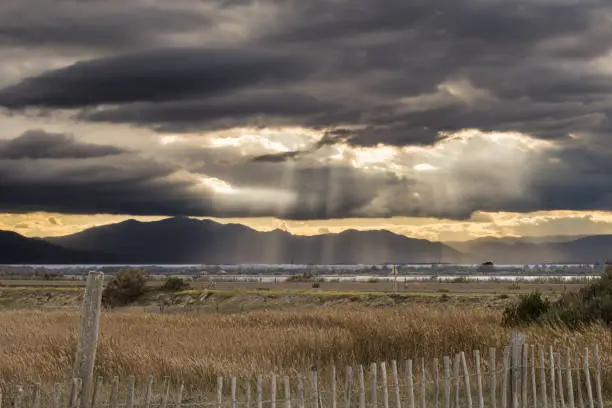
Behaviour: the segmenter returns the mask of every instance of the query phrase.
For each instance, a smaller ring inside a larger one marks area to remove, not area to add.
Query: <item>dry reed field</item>
[[[158,380],[166,376],[184,380],[186,385],[214,389],[217,375],[247,375],[272,372],[291,375],[315,365],[322,368],[333,362],[338,366],[425,357],[429,359],[477,349],[485,353],[489,346],[501,349],[508,344],[510,330],[500,327],[500,312],[479,308],[459,308],[446,305],[372,309],[354,307],[298,311],[252,312],[229,315],[205,314],[150,314],[139,311],[105,313],[102,318],[96,375],[105,377],[134,375],[141,384],[151,374]],[[0,312],[0,379],[5,390],[18,383],[40,382],[46,384],[69,379],[77,333],[78,317],[77,312],[17,310]],[[578,333],[560,328],[534,326],[524,330],[527,342],[560,348],[572,347],[580,350],[598,343],[601,349],[604,390],[612,389],[612,340],[609,329],[597,325]]]

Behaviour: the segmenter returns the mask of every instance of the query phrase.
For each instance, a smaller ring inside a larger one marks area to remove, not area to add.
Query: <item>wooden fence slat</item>
[[[529,385],[528,376],[528,359],[529,345],[525,343],[522,348],[522,352],[521,375],[521,399],[522,407],[527,408],[528,406],[528,383]]]
[[[259,408],[263,408],[263,376],[258,374],[257,379],[257,407]],[[300,383],[300,385],[302,381],[301,378],[299,378]],[[302,385],[302,389],[303,391],[303,387]]]
[[[558,351],[555,355],[556,360],[557,374],[557,382],[560,404],[561,408],[566,408],[565,399],[563,380],[562,371],[563,369],[560,352],[559,354]]]
[[[23,396],[24,392],[23,387],[24,386],[18,385],[16,389],[16,393],[15,397],[14,406],[16,408],[23,408]]]
[[[271,408],[276,408],[277,386],[276,388],[276,374],[272,374],[271,377]]]
[[[589,347],[585,348],[584,364],[585,386],[586,386],[589,408],[594,408],[594,401],[591,380],[589,362]]]
[[[440,392],[439,385],[439,362],[438,358],[434,358],[433,360],[433,364],[434,386],[434,408],[439,408],[439,390]]]
[[[503,363],[503,374],[502,381],[501,398],[501,402],[502,408],[508,408],[508,399],[509,391],[508,393],[509,382],[509,378],[511,374],[510,369],[511,349],[508,345],[504,348]]]
[[[455,408],[459,408],[460,406],[460,361],[461,359],[460,354],[456,354],[455,357],[454,363],[455,391]]]
[[[575,404],[572,373],[571,354],[570,347],[566,347],[566,371],[567,391],[569,407],[571,408],[575,408]]]
[[[421,360],[420,377],[421,393],[420,391],[421,397],[421,408],[426,408],[427,404],[426,385],[426,375],[425,364],[425,360],[422,356]]]
[[[580,354],[581,353],[577,352],[575,358],[576,368],[575,373],[576,371],[576,386],[578,403],[579,408],[585,408],[584,398],[583,391],[581,375],[581,368],[582,366],[581,361]]]
[[[358,371],[359,391],[359,407],[362,408],[366,408],[365,388],[365,384],[364,371],[363,365],[360,364],[358,367]]]
[[[377,408],[378,404],[377,390],[378,386],[377,371],[378,368],[376,363],[371,363],[370,371],[371,379],[371,400],[372,408]]]
[[[178,391],[177,389],[176,404],[176,408],[180,408],[182,407],[182,403],[184,388],[184,383],[181,381],[179,384]]]
[[[284,376],[284,385],[285,407],[283,408],[291,408],[291,395],[290,380],[288,376]]]
[[[126,408],[134,408],[134,404],[135,382],[135,377],[131,374],[129,377],[128,375],[127,388]]]
[[[92,394],[91,406],[92,408],[96,408],[98,404],[99,396],[100,393],[103,386],[103,378],[100,376],[98,376],[96,381],[93,387]]]
[[[392,360],[392,369],[394,388],[395,400],[396,404],[396,408],[401,408],[401,401],[399,383],[399,376],[398,372],[397,361],[396,360]],[[361,404],[360,403],[360,408],[365,408],[361,406]]]
[[[304,388],[303,379],[301,374],[298,374],[298,387],[297,385],[298,391],[298,404],[299,408],[303,408],[305,407],[304,394]]]
[[[535,345],[531,343],[530,348],[530,365],[532,389],[532,396],[533,400],[532,400],[534,408],[539,408],[538,401],[537,385],[536,372],[536,362]]]
[[[37,384],[34,384],[33,394],[33,398],[32,407],[35,408],[40,408],[41,406],[41,384],[39,383],[35,383]]]
[[[352,379],[352,367],[347,365],[346,369],[346,373],[345,392],[345,406],[346,408],[350,408],[351,407]]]
[[[170,392],[170,385],[171,387],[170,377],[166,376],[164,379],[162,392],[161,403],[161,408],[167,408],[168,404],[169,404]],[[223,377],[219,376],[218,379],[218,387],[220,383],[221,388],[222,390],[223,382]]]
[[[595,343],[594,348],[595,369],[596,379],[596,386],[598,403],[600,408],[604,408],[604,405],[602,389],[601,368],[601,364],[599,352],[599,345]]]
[[[544,352],[543,346],[539,344],[538,350],[539,348],[539,353],[540,375],[540,386],[542,406],[544,408],[548,408],[547,382],[546,377],[545,357]]]
[[[316,370],[313,370],[311,376],[313,384],[313,400],[314,408],[319,408],[320,406],[320,397],[318,383],[318,374]]]
[[[389,408],[388,382],[386,365],[385,361],[380,363],[381,371],[381,377],[383,385],[382,384],[383,390],[383,404],[384,408]]]
[[[330,381],[331,393],[331,398],[332,408],[337,408],[337,395],[336,374],[336,369],[335,365],[331,365],[331,371],[330,375],[331,375]]]
[[[54,404],[54,408],[61,408],[62,404],[62,386],[60,383],[56,383],[54,387],[54,393],[53,398]]]
[[[409,408],[416,408],[415,405],[414,381],[413,366],[413,362],[411,358],[406,361],[406,379],[408,391],[408,400]]]
[[[557,408],[556,387],[556,374],[554,354],[552,345],[549,348],[549,366],[551,381],[551,402],[552,408]]]
[[[218,408],[222,408],[223,404],[223,390],[224,380],[223,376],[219,375],[217,378],[217,406]]]
[[[444,356],[443,359],[444,381],[444,408],[451,408],[451,386],[450,363],[450,356]],[[410,408],[414,408],[414,404],[412,403]]]
[[[252,378],[250,375],[245,378],[245,383],[246,401],[245,406],[246,404],[246,408],[251,408],[252,403],[251,398],[252,391],[251,388],[252,382]]]
[[[561,361],[561,353],[556,352],[555,355],[555,359],[557,366],[557,386],[559,394],[559,401],[561,405],[561,408],[565,408],[565,394],[563,382],[563,364]]]
[[[521,353],[523,342],[521,344],[522,338],[516,336],[513,338],[511,338],[512,346],[511,373],[512,371],[511,380],[511,404],[512,408],[520,408],[520,378],[521,372],[520,368],[521,364]]]
[[[70,407],[73,408],[78,408],[79,404],[79,399],[81,388],[81,380],[78,378],[73,378],[71,385],[70,403]]]
[[[148,378],[147,383],[146,394],[145,392],[144,408],[150,408],[151,406],[152,401],[153,387],[154,378],[151,374]]]
[[[490,391],[489,389],[490,395],[490,404],[491,408],[497,408],[497,398],[496,393],[497,385],[496,372],[497,368],[496,357],[496,349],[490,346],[489,351],[489,360],[490,380],[489,385]]]
[[[237,397],[236,393],[237,389],[237,378],[233,375],[230,380],[230,384],[231,402],[231,408],[237,408]]]
[[[481,358],[479,350],[474,350],[475,365],[476,371],[477,382],[478,404],[479,408],[484,408],[484,403],[483,386],[482,382],[481,363]]]
[[[470,380],[470,376],[465,355],[463,351],[460,353],[463,370],[465,387],[467,399],[467,406],[468,408],[472,408],[473,407],[471,387]]]

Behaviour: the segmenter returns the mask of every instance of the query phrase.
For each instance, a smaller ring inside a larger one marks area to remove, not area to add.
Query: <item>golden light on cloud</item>
[[[228,183],[224,181],[217,178],[211,177],[203,177],[201,180],[204,185],[210,188],[213,192],[223,194],[231,194],[237,191]]]

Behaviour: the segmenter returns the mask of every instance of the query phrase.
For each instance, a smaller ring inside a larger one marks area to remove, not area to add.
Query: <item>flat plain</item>
[[[508,342],[511,330],[500,325],[503,307],[520,295],[537,289],[553,298],[566,291],[577,291],[584,283],[428,282],[400,284],[396,294],[393,283],[373,282],[322,283],[320,288],[314,290],[311,283],[217,283],[215,290],[208,289],[205,282],[191,282],[192,288],[182,292],[166,294],[155,291],[134,306],[103,312],[96,374],[105,377],[135,375],[141,385],[150,374],[159,382],[166,376],[185,381],[186,386],[213,389],[218,375],[246,376],[261,373],[293,374],[314,365],[325,368],[333,361],[338,366],[422,357],[429,359],[480,349],[484,354],[489,347],[496,347],[500,352]],[[6,390],[18,383],[40,383],[49,385],[69,378],[77,333],[78,309],[82,294],[81,281],[1,281],[0,297],[0,383]],[[598,342],[602,355],[602,373],[606,390],[612,385],[612,336],[607,328],[597,325],[579,332],[560,327],[534,325],[524,329],[528,343],[562,348],[569,347],[580,352]]]

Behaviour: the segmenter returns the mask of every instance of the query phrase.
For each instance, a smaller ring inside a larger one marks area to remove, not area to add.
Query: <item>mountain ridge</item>
[[[348,229],[341,232],[309,236],[294,235],[281,229],[263,232],[238,223],[222,223],[185,217],[169,217],[161,220],[146,222],[130,219],[115,223],[90,228],[76,233],[58,237],[28,238],[12,232],[0,231],[0,263],[148,263],[171,264],[201,263],[216,264],[259,263],[343,264],[422,263],[479,263],[491,261],[497,264],[577,263],[606,262],[612,253],[612,235],[570,236],[551,237],[550,241],[536,237],[483,238],[464,242],[445,243],[403,236],[388,230],[365,230]]]
[[[366,263],[409,262],[430,263],[445,260],[454,262],[466,259],[462,253],[441,243],[409,238],[384,230],[368,231],[346,230],[339,233],[310,236],[298,236],[279,229],[265,232],[257,231],[241,224],[223,224],[208,220],[199,220],[182,217],[174,217],[150,222],[127,220],[120,223],[91,228],[78,233],[60,237],[46,237],[45,241],[66,248],[91,251],[100,250],[119,255],[133,262],[178,263]]]

